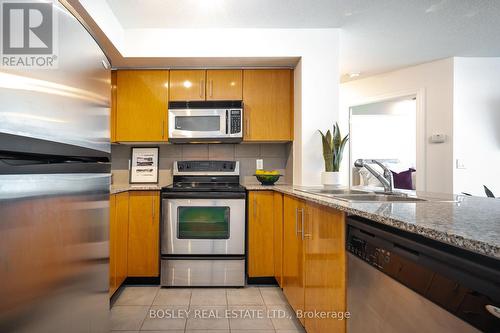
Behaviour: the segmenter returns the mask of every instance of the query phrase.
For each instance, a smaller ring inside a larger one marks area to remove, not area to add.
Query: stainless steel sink
[[[331,196],[344,195],[354,195],[369,194],[373,192],[366,191],[347,189],[333,189],[313,188],[296,188],[296,190],[314,194],[325,195],[331,197]]]
[[[427,201],[427,200],[419,198],[401,195],[387,194],[362,194],[360,195],[336,195],[335,198],[341,200],[352,202],[418,202]]]

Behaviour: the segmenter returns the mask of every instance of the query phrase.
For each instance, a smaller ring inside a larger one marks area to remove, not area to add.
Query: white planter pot
[[[326,187],[337,187],[341,186],[340,176],[340,172],[322,172],[321,175],[321,183]]]

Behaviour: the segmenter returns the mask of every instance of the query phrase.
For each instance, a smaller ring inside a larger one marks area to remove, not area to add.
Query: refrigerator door
[[[0,141],[3,145],[2,150],[29,149],[27,145],[15,145],[10,149],[6,147],[9,142],[15,143],[11,137],[26,137],[40,139],[42,143],[47,141],[82,147],[106,153],[110,152],[109,118],[110,114],[110,70],[103,65],[107,60],[99,46],[87,31],[58,1],[54,2],[58,33],[55,38],[58,49],[58,68],[54,69],[18,68],[0,68]],[[41,148],[50,148],[51,146],[42,144]]]
[[[0,175],[0,332],[39,333],[70,332],[74,333],[109,332],[108,268],[109,248],[109,191],[110,177],[108,173],[89,173],[69,174],[58,173],[54,174],[14,174]]]

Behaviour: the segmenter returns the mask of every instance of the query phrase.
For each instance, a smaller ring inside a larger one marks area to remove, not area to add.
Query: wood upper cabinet
[[[283,266],[283,194],[274,191],[273,209],[274,225],[274,276],[277,282],[280,287],[282,286]]]
[[[110,195],[110,249],[109,271],[110,285],[109,291],[111,296],[116,291],[125,280],[127,276],[127,268],[128,224],[128,192],[124,192],[118,194]]]
[[[293,72],[289,69],[257,69],[255,70],[243,70],[243,88],[244,116],[245,120],[244,129],[244,141],[289,141],[293,140]]]
[[[311,217],[304,226],[305,248],[305,311],[346,312],[346,264],[345,241],[345,214],[340,211],[316,204],[308,202],[306,208]],[[308,333],[339,332],[346,332],[346,320],[339,320],[332,318],[316,318],[305,318],[305,328]]]
[[[159,274],[159,216],[160,212],[159,191],[131,191],[129,194],[129,223],[128,246],[128,276],[135,277],[157,277]]]
[[[242,70],[206,70],[206,100],[242,100]]]
[[[273,210],[274,195],[273,191],[250,191],[248,198],[248,277],[274,277],[274,208]]]
[[[206,70],[170,70],[170,101],[200,101],[205,100],[205,94]]]
[[[116,142],[137,141],[167,141],[167,116],[169,72],[166,70],[118,70],[116,74],[116,104],[114,129],[114,138]]]
[[[302,234],[302,227],[306,215],[304,211],[305,203],[301,200],[285,195],[283,202],[283,218],[284,222],[283,237],[283,280],[282,285],[283,291],[289,303],[295,311],[304,311],[304,297],[305,293],[304,278],[304,254]],[[303,318],[299,318],[301,322],[304,323]]]

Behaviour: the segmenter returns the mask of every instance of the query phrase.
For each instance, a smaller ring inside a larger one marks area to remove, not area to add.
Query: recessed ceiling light
[[[348,74],[350,78],[355,78],[360,76],[362,74],[359,72],[352,72],[354,73],[350,73]]]

